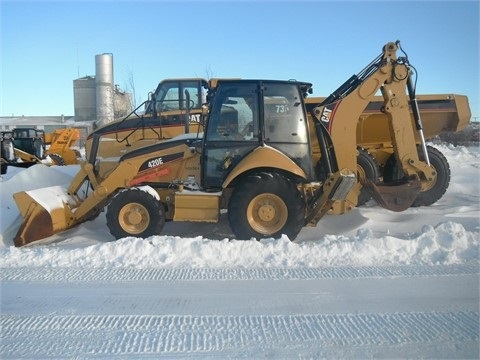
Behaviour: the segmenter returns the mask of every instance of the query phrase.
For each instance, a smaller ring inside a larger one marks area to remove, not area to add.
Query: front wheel
[[[263,172],[258,174],[248,176],[245,180],[238,184],[231,197],[228,210],[228,215],[230,226],[237,238],[243,240],[254,238],[265,238],[270,237],[277,238],[284,234],[294,240],[304,225],[305,204],[303,198],[294,183],[278,173],[271,173]]]
[[[107,224],[111,234],[117,239],[130,236],[144,238],[161,233],[165,222],[165,214],[164,209],[160,201],[147,192],[139,189],[128,189],[117,194],[111,201],[106,214]]]

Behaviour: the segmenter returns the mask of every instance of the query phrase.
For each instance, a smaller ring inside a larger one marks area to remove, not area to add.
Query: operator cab
[[[305,110],[304,99],[312,84],[293,81],[233,80],[219,80],[216,87],[209,91],[209,97],[214,100],[210,103],[209,116],[205,130],[203,146],[204,160],[202,164],[203,184],[205,188],[221,188],[223,182],[231,170],[247,155],[259,147],[270,147],[276,149],[292,160],[303,169],[308,178],[312,177],[312,170],[307,116]]]
[[[12,130],[12,134],[14,145],[14,147],[18,149],[33,155],[40,159],[44,159],[45,145],[45,134],[44,130],[33,128],[16,128]]]
[[[194,78],[190,79],[167,79],[160,82],[155,92],[151,95],[150,100],[146,105],[146,114],[153,114],[154,110],[162,119],[163,123],[167,124],[179,123],[183,121],[178,115],[178,111],[187,109],[191,110],[201,110],[203,102],[205,103],[206,92],[208,85],[206,80],[199,78]],[[200,122],[200,117],[190,119],[191,122]],[[175,112],[172,115],[168,112]]]
[[[156,139],[170,138],[184,131],[183,127],[188,120],[188,125],[197,125],[203,123],[203,111],[202,106],[205,102],[208,85],[207,81],[201,78],[191,78],[185,79],[168,79],[161,81],[154,92],[149,95],[149,100],[143,103],[128,116],[119,121],[116,121],[105,125],[95,130],[95,133],[102,136],[108,136],[110,133],[116,135],[116,140],[122,142],[126,140],[134,139],[133,134],[137,132],[142,134],[139,138]],[[137,114],[135,111],[145,104],[145,116]],[[169,131],[163,132],[159,128],[169,127]],[[187,108],[188,104],[188,118],[186,120]],[[88,138],[91,139],[94,134],[90,134]]]

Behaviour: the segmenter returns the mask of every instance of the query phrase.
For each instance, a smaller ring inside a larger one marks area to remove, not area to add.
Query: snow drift
[[[316,228],[304,228],[296,241],[292,242],[287,238],[244,241],[235,240],[224,222],[215,227],[209,224],[185,223],[168,224],[164,234],[144,239],[130,237],[115,241],[108,232],[103,214],[96,219],[52,237],[53,244],[14,248],[12,240],[22,220],[12,197],[13,192],[57,185],[66,187],[78,169],[77,165],[64,167],[37,165],[25,170],[11,169],[0,183],[1,204],[0,251],[0,267],[81,267],[85,266],[98,268],[115,267],[150,268],[179,267],[209,267],[213,268],[234,267],[316,267],[328,265],[457,264],[479,259],[479,148],[451,147],[441,146],[440,150],[447,156],[452,170],[452,179],[448,191],[440,201],[429,207],[413,208],[401,213],[395,213],[381,208],[372,201],[346,215],[325,217]]]

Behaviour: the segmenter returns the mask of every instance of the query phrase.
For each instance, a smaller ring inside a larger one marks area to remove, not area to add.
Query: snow
[[[223,214],[218,224],[171,222],[165,225],[164,234],[144,239],[129,237],[115,241],[107,230],[104,212],[97,218],[49,238],[46,243],[15,248],[12,240],[23,221],[11,194],[51,186],[64,190],[78,170],[77,164],[63,167],[38,165],[25,169],[10,167],[0,180],[0,257],[1,303],[0,358],[156,358],[160,356],[207,358],[320,358],[386,358],[479,358],[480,155],[478,147],[436,146],[450,162],[452,178],[445,196],[430,207],[411,208],[399,213],[380,208],[373,200],[345,215],[328,215],[314,228],[304,228],[293,243],[288,238],[242,241],[236,241]]]

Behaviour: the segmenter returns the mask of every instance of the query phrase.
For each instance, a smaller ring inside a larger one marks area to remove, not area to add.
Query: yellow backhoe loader
[[[112,235],[118,238],[129,236],[144,237],[160,234],[166,221],[187,221],[218,222],[221,209],[227,210],[230,226],[237,239],[276,237],[286,234],[293,241],[303,226],[315,226],[326,213],[343,214],[356,207],[362,186],[369,189],[381,206],[393,211],[402,211],[411,206],[421,192],[432,187],[437,180],[437,173],[431,162],[422,129],[410,63],[399,42],[384,45],[380,55],[326,98],[311,109],[309,119],[304,100],[311,91],[311,84],[306,82],[265,80],[210,80],[207,100],[208,110],[203,132],[185,134],[131,150],[119,157],[96,157],[103,137],[98,133],[93,136],[88,158],[67,189],[53,187],[16,193],[14,197],[24,220],[14,240],[15,246],[21,246],[50,236],[93,218],[106,207],[107,225]],[[383,98],[382,110],[387,116],[396,170],[391,179],[371,180],[359,175],[357,161],[357,122],[379,89]],[[414,122],[411,121],[410,108],[414,109]],[[396,56],[400,50],[405,56]],[[417,147],[417,138],[422,139]]]

